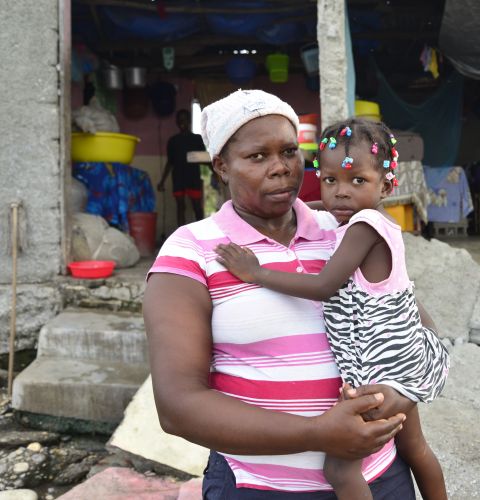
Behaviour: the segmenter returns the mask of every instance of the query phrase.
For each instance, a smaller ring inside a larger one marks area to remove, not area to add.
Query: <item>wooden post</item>
[[[71,239],[72,211],[70,205],[72,180],[71,163],[71,68],[71,0],[58,0],[59,49],[58,72],[59,115],[60,119],[59,129],[60,145],[59,159],[60,167],[61,197],[60,202],[62,262],[62,273],[66,274],[71,252]]]

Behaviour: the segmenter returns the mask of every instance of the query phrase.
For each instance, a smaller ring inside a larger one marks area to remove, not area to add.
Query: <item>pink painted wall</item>
[[[175,113],[168,117],[160,118],[156,115],[151,107],[145,117],[139,120],[128,120],[122,111],[121,91],[117,91],[117,107],[118,111],[116,116],[119,123],[121,132],[141,137],[141,141],[136,150],[136,155],[154,156],[165,155],[167,142],[170,136],[177,132],[175,121]],[[306,88],[304,75],[290,75],[288,83],[282,84],[273,84],[266,75],[257,77],[249,87],[258,88],[276,95],[290,104],[298,114],[320,113],[320,105],[318,92],[313,92]],[[176,109],[184,108],[189,109],[194,95],[194,81],[184,78],[177,78],[169,80],[177,87]],[[79,108],[82,104],[82,87],[78,84],[72,84],[72,109]]]

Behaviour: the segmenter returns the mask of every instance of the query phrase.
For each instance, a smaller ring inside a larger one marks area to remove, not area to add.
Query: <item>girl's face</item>
[[[298,148],[297,137],[294,126],[287,118],[279,115],[267,115],[250,121],[239,129],[230,140],[225,153],[214,158],[214,169],[228,185],[235,208],[245,214],[261,217],[263,219],[270,219],[283,216],[290,210],[296,198],[302,182],[304,161]]]
[[[370,152],[370,147],[365,142],[358,145],[349,146],[349,155],[353,160],[351,169],[342,168],[341,165],[346,155],[343,145],[331,150],[327,148],[321,153],[320,160],[321,184],[321,198],[326,209],[333,214],[339,223],[345,223],[356,213],[363,209],[377,209],[383,200],[392,191],[392,183],[385,178],[385,173],[376,166],[377,157]]]

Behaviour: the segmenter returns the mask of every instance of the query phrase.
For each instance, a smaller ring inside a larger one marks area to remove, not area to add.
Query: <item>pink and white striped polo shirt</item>
[[[211,387],[247,403],[275,411],[281,411],[308,417],[320,415],[336,402],[341,381],[326,337],[321,303],[287,296],[255,285],[241,282],[216,261],[215,247],[220,243],[234,242],[252,249],[263,266],[282,271],[302,273],[319,273],[332,253],[335,243],[336,220],[328,213],[312,211],[298,199],[294,206],[297,218],[297,232],[288,248],[258,232],[237,215],[230,201],[226,202],[218,213],[206,219],[180,228],[171,235],[162,247],[149,273],[164,272],[186,276],[198,281],[208,288],[213,304],[212,326],[213,352],[211,371]],[[332,490],[322,473],[324,454],[320,452],[304,452],[296,454],[272,456],[253,456],[224,454],[236,478],[237,487],[294,491]],[[395,456],[395,448],[392,441],[381,450],[363,461],[363,475],[369,481],[380,475],[391,463]]]

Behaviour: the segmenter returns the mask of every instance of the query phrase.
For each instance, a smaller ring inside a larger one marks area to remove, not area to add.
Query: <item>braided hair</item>
[[[394,185],[396,185],[396,180],[393,172],[397,165],[398,153],[394,146],[396,141],[390,129],[382,122],[376,122],[371,120],[359,118],[351,118],[334,124],[328,127],[323,131],[318,154],[319,159],[326,148],[331,149],[341,145],[345,148],[346,160],[349,159],[350,146],[364,144],[368,145],[373,157],[375,166],[386,174],[391,173],[390,178],[394,180]],[[345,167],[345,163],[341,165]]]

